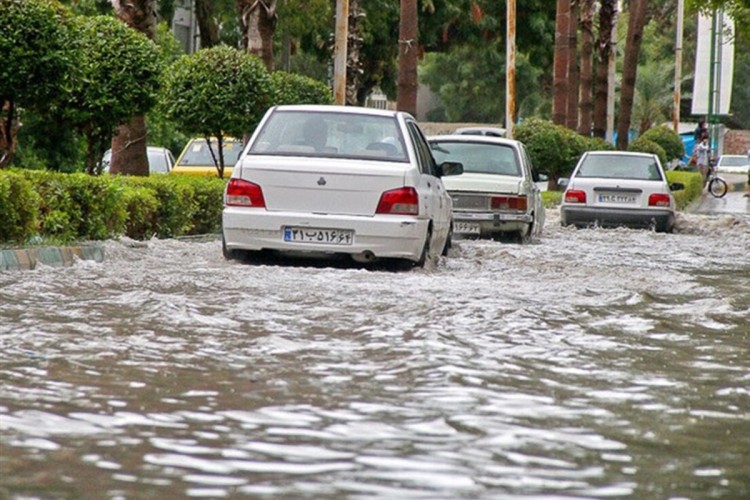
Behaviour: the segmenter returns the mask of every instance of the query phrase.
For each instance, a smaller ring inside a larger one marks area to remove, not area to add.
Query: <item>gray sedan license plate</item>
[[[353,241],[354,231],[350,230],[315,228],[309,228],[288,226],[284,228],[284,241],[290,242],[307,243],[320,243],[334,245],[352,245]]]
[[[454,222],[454,232],[462,234],[480,234],[480,228],[479,224],[475,223],[463,222]]]
[[[597,196],[600,203],[611,203],[632,204],[636,203],[636,195],[614,194],[601,194]]]

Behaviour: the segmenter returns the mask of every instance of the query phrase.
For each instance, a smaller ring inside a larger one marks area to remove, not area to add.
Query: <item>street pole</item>
[[[675,132],[679,134],[680,113],[682,68],[682,60],[684,13],[684,0],[678,0],[677,13],[677,18],[675,52],[675,70],[674,83],[673,106],[673,128]]]
[[[346,74],[347,69],[348,35],[349,0],[337,0],[336,11],[336,24],[334,54],[334,75],[333,82],[334,100],[335,104],[342,105],[346,105],[346,87],[347,83]]]
[[[506,98],[505,107],[506,137],[512,139],[514,135],[516,104],[516,0],[507,0],[506,5],[506,14],[507,19],[506,24]]]

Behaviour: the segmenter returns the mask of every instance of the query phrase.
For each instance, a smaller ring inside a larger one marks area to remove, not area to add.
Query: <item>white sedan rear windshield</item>
[[[718,166],[744,166],[750,164],[750,158],[742,156],[723,156],[719,158]]]
[[[464,172],[514,176],[521,176],[521,169],[514,148],[507,145],[480,142],[444,141],[435,140],[431,142],[434,157],[438,164],[448,161],[458,162],[462,163]]]
[[[408,161],[405,144],[395,117],[347,113],[300,111],[277,111],[270,116],[247,153],[251,155],[281,155],[355,158],[390,161]]]
[[[655,160],[648,157],[641,157],[622,155],[589,155],[584,160],[576,173],[576,177],[589,178],[615,178],[645,180],[662,180],[663,178],[659,168]]]

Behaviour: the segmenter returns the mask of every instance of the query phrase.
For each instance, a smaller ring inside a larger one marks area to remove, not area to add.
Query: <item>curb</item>
[[[31,270],[36,268],[39,263],[53,267],[65,267],[73,265],[78,260],[92,260],[101,263],[104,259],[104,252],[101,246],[94,245],[71,247],[36,247],[25,249],[16,249],[0,250],[0,271],[7,270]]]

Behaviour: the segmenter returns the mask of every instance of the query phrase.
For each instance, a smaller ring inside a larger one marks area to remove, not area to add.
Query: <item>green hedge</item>
[[[149,177],[106,176],[90,176],[82,173],[70,174],[25,170],[0,170],[0,244],[24,244],[37,237],[58,242],[102,240],[124,236],[136,239],[162,238],[219,232],[221,227],[222,198],[226,180],[212,177],[200,177],[169,175],[157,175]]]
[[[701,174],[697,172],[685,171],[668,171],[666,173],[668,182],[672,183],[675,182],[684,184],[685,188],[684,190],[673,191],[676,203],[678,209],[683,209],[687,206],[694,200],[700,198],[702,192],[703,180]]]

